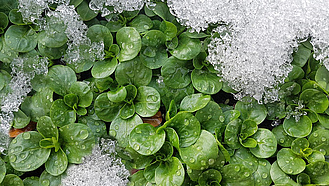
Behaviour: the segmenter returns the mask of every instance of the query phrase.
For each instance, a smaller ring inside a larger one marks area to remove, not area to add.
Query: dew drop
[[[235,166],[234,169],[236,172],[240,171],[240,167],[239,166]]]
[[[50,185],[50,181],[47,179],[46,179],[42,181],[42,185],[45,186],[49,186]]]
[[[132,147],[136,150],[139,150],[140,148],[141,147],[137,144],[136,144]]]
[[[15,162],[17,158],[15,155],[10,155],[9,158],[10,162]]]
[[[190,163],[194,163],[195,161],[195,159],[194,158],[190,158],[189,161]]]
[[[30,139],[30,137],[31,137],[29,132],[26,132],[22,134],[23,139],[27,139],[26,140]]]
[[[245,172],[244,175],[245,177],[249,177],[250,175],[250,173],[249,172]]]
[[[110,136],[116,137],[116,131],[112,130],[109,131]]]
[[[213,165],[215,162],[215,160],[213,159],[209,159],[208,162],[209,165]]]
[[[84,139],[88,138],[89,134],[89,132],[88,131],[83,129],[83,130],[80,131],[78,136],[80,139]]]
[[[268,177],[267,173],[263,173],[262,175],[262,179],[263,177],[264,179]]]

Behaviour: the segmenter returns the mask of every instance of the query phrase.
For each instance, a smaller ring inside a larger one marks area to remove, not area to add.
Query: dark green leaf
[[[265,106],[261,104],[258,104],[256,100],[252,98],[245,98],[245,99],[236,103],[235,108],[236,110],[240,111],[241,115],[241,119],[245,120],[249,119],[254,121],[258,124],[262,123],[265,119],[267,115],[267,110]]]
[[[70,68],[66,66],[59,65],[55,65],[49,69],[49,71],[47,75],[48,83],[48,87],[54,91],[56,93],[63,96],[67,94],[69,91],[70,86],[77,81],[77,78],[75,72]]]
[[[295,175],[296,175],[300,173],[305,169],[306,165],[305,161],[300,157],[298,155],[294,154],[292,150],[287,148],[282,148],[277,154],[277,161],[279,166],[282,170],[284,172],[288,174]]]
[[[313,184],[326,185],[328,185],[329,183],[329,163],[327,162],[321,161],[317,161],[319,162],[312,163],[308,165],[307,166],[305,172],[306,173],[310,176],[311,179]]]
[[[170,50],[170,53],[175,57],[181,60],[190,60],[196,57],[201,51],[201,43],[199,39],[193,39],[187,36],[188,35],[184,33],[179,36],[179,39],[177,48]]]
[[[314,89],[306,89],[300,94],[300,98],[299,98],[306,106],[312,110],[317,113],[322,113],[328,108],[329,104],[329,102],[327,96],[323,93],[318,90]]]
[[[85,0],[83,1],[76,7],[76,11],[79,15],[82,20],[84,21],[88,21],[94,18],[98,15],[98,12],[94,11],[95,10],[90,9],[88,2],[88,1]]]
[[[298,121],[296,121],[297,119],[293,117],[291,117],[288,119],[286,118],[283,123],[283,127],[285,132],[289,135],[293,137],[298,137],[296,138],[304,137],[308,136],[311,132],[312,128],[312,124],[311,120],[306,116],[304,115],[300,117]]]
[[[24,186],[24,184],[22,180],[21,180],[19,176],[13,174],[9,174],[7,175],[6,175],[2,183],[0,183],[1,186]]]
[[[93,67],[91,71],[93,77],[96,78],[104,78],[110,76],[115,70],[118,64],[118,62],[116,58],[112,58],[111,60],[106,59],[101,61],[96,62]]]
[[[328,92],[329,92],[329,72],[326,67],[322,66],[317,70],[315,77],[316,82],[324,89]]]
[[[55,151],[53,148],[52,151],[47,162],[45,163],[45,167],[47,172],[54,176],[58,176],[62,174],[66,169],[68,165],[68,160],[66,155],[60,147],[59,151],[55,152]]]
[[[203,108],[208,104],[211,98],[211,96],[209,95],[204,95],[201,93],[197,93],[199,94],[194,94],[186,96],[181,102],[180,106],[180,110],[184,111],[193,112],[194,112]]]
[[[161,163],[155,171],[155,181],[157,185],[169,186],[176,185],[182,185],[182,184],[184,180],[185,173],[184,168],[182,164],[178,158],[174,157],[168,161],[164,162]]]
[[[102,25],[96,24],[98,25],[94,25],[88,28],[87,35],[88,38],[90,38],[91,42],[103,42],[104,44],[104,49],[107,50],[108,50],[113,43],[113,37],[110,30],[106,27]]]
[[[76,119],[76,114],[74,110],[66,105],[63,100],[64,99],[57,99],[53,104],[50,109],[50,116],[53,122],[56,126],[61,127],[68,124],[74,123]]]
[[[222,180],[221,184],[224,186],[247,186],[254,185],[254,182],[251,170],[241,164],[228,164],[221,169],[222,179]]]
[[[151,87],[145,86],[140,86],[137,91],[137,95],[134,101],[136,112],[137,113],[141,116],[144,117],[150,117],[156,114],[158,111],[160,107],[160,95],[157,91],[157,90]]]
[[[14,50],[18,52],[27,52],[32,50],[36,47],[37,43],[37,35],[33,29],[27,26],[25,26],[11,25],[7,30],[5,34],[5,38],[7,46]]]
[[[119,61],[121,62],[130,60],[136,57],[141,49],[141,38],[138,31],[135,28],[131,27],[124,27],[120,29],[119,29],[116,35],[117,44],[120,46],[121,50],[118,56],[117,56]]]
[[[119,113],[121,118],[123,119],[127,119],[131,117],[135,114],[135,105],[132,103],[133,104],[127,103],[121,108]]]
[[[116,90],[107,92],[107,96],[110,101],[113,102],[120,102],[124,101],[127,95],[127,91],[125,87],[121,87],[117,89]]]
[[[40,134],[45,138],[50,138],[54,137],[58,140],[59,135],[57,127],[54,125],[50,117],[46,116],[43,116],[39,118],[37,125],[37,129]]]
[[[251,148],[250,150],[252,154],[259,158],[268,158],[270,157],[276,152],[277,148],[277,141],[275,136],[271,131],[267,129],[259,128],[258,131],[251,137],[257,141],[257,145],[255,148]]]
[[[26,116],[26,114],[19,109],[18,112],[14,112],[13,115],[14,113],[13,126],[14,128],[18,128],[18,129],[26,127],[29,123],[30,121],[30,117]]]
[[[222,82],[220,82],[220,77],[216,75],[218,74],[210,73],[211,72],[195,69],[194,69],[191,75],[191,78],[193,86],[200,92],[206,94],[215,94],[219,92],[221,90],[222,86]]]
[[[301,186],[298,184],[287,175],[281,169],[278,165],[277,161],[275,161],[272,165],[270,170],[270,174],[272,179],[274,183],[274,184],[279,185],[281,184],[282,185]]]
[[[128,25],[132,27],[135,27],[138,32],[144,32],[152,28],[153,27],[153,23],[151,19],[147,16],[142,14],[140,14],[132,20]]]
[[[123,105],[120,101],[119,103],[112,102],[108,99],[107,94],[108,93],[101,93],[95,100],[94,107],[96,115],[102,120],[108,122],[110,122],[115,119],[115,118],[118,114],[120,109]]]

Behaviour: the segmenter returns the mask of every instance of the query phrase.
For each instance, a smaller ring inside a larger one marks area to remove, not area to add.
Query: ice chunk
[[[329,1],[323,0],[272,0],[268,1],[254,0],[167,0],[168,4],[172,13],[176,16],[180,22],[196,31],[205,30],[210,23],[220,25],[213,31],[221,34],[219,37],[214,36],[209,46],[209,53],[208,60],[215,66],[223,80],[228,82],[231,87],[239,91],[236,97],[240,98],[246,95],[251,95],[259,101],[265,101],[266,102],[277,99],[276,88],[283,80],[291,69],[292,54],[293,50],[297,48],[298,43],[309,38],[314,47],[314,57],[322,62],[329,69],[329,37],[328,33],[329,5]]]
[[[101,144],[95,147],[91,155],[85,158],[83,163],[79,165],[72,165],[66,170],[67,176],[62,179],[62,186],[70,186],[74,185],[85,186],[95,185],[102,186],[123,186],[127,185],[128,181],[129,171],[125,169],[124,165],[122,164],[120,159],[116,158],[116,152],[115,150],[116,142],[109,139],[101,139]]]

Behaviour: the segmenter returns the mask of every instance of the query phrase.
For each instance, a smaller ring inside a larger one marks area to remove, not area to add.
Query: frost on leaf
[[[89,4],[89,6],[92,10],[99,11],[101,12],[103,17],[104,17],[112,13],[120,13],[124,11],[130,11],[141,10],[143,7],[145,2],[147,2],[150,0],[91,0]]]
[[[37,55],[32,57],[25,57],[15,58],[11,63],[11,67],[12,71],[11,74],[12,78],[9,84],[9,91],[6,95],[1,95],[1,108],[0,119],[1,123],[0,128],[0,152],[2,152],[7,145],[9,136],[8,135],[9,130],[11,126],[12,122],[14,116],[13,113],[18,111],[19,107],[26,97],[31,90],[31,86],[30,82],[34,77],[35,75],[46,74],[48,71],[48,60],[45,58],[39,58]]]
[[[68,168],[66,174],[68,175],[62,179],[62,186],[73,186],[75,185],[84,186],[96,185],[101,186],[122,186],[127,185],[128,181],[129,171],[125,169],[124,165],[122,164],[120,159],[116,158],[116,152],[115,150],[116,142],[109,139],[101,139],[101,144],[93,149],[92,154],[84,159],[84,163],[77,165],[72,165]]]
[[[329,1],[321,0],[292,0],[288,1],[284,0],[273,0],[269,1],[255,0],[249,0],[245,1],[239,0],[234,1],[228,0],[168,0],[168,4],[172,13],[177,17],[180,22],[196,31],[205,30],[210,23],[220,24],[214,31],[214,35],[212,41],[209,46],[209,54],[208,59],[217,69],[225,82],[241,93],[236,95],[238,99],[246,95],[251,95],[259,101],[273,101],[277,99],[276,87],[287,75],[291,69],[292,55],[293,50],[297,48],[298,43],[309,38],[314,47],[314,56],[317,60],[321,60],[326,67],[329,68],[329,44],[328,25],[327,21],[329,17]]]

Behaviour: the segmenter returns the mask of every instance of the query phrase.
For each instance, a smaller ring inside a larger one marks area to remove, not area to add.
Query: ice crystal
[[[67,4],[71,1],[67,0],[19,0],[19,10],[21,13],[24,21],[27,22],[35,22],[35,20],[39,20],[40,17],[45,10],[49,10],[49,4],[57,3],[60,4],[64,4],[69,5]]]
[[[127,185],[128,181],[129,171],[125,169],[124,165],[122,164],[120,159],[116,158],[116,152],[115,150],[116,142],[109,139],[101,139],[101,144],[95,147],[91,155],[85,158],[83,163],[79,165],[73,165],[68,168],[67,172],[67,176],[62,179],[62,185],[65,186],[76,186],[74,185],[85,186],[95,185],[102,186],[122,186]]]
[[[149,6],[155,5],[150,1],[152,0],[91,0],[89,4],[89,6],[92,10],[99,11],[101,12],[103,17],[104,17],[112,13],[121,13],[124,11],[130,11],[141,10],[143,7],[145,3]],[[110,6],[110,10],[109,8]]]
[[[220,33],[220,38],[214,34],[212,41],[209,46],[209,54],[208,59],[218,70],[224,81],[228,82],[231,87],[241,92],[235,96],[240,98],[246,95],[251,95],[259,101],[273,101],[277,99],[274,88],[285,78],[291,69],[292,53],[299,43],[309,37],[314,47],[314,57],[322,62],[329,69],[329,39],[328,35],[329,5],[329,1],[323,0],[272,0],[268,1],[256,0],[168,0],[168,4],[172,12],[178,19],[183,24],[197,31],[205,30],[210,23],[220,24],[213,33]],[[271,95],[267,95],[269,90]]]
[[[11,67],[12,71],[11,74],[12,78],[9,84],[10,89],[9,93],[5,95],[1,95],[1,101],[2,99],[0,118],[1,122],[0,129],[0,139],[1,137],[0,146],[1,146],[0,151],[3,151],[3,149],[6,145],[8,141],[3,139],[8,139],[8,134],[11,124],[13,117],[13,112],[17,112],[21,104],[24,100],[27,95],[31,90],[31,86],[30,82],[34,77],[35,75],[44,74],[48,73],[48,60],[45,58],[40,58],[37,56],[32,57],[23,57],[15,58],[11,63]]]

